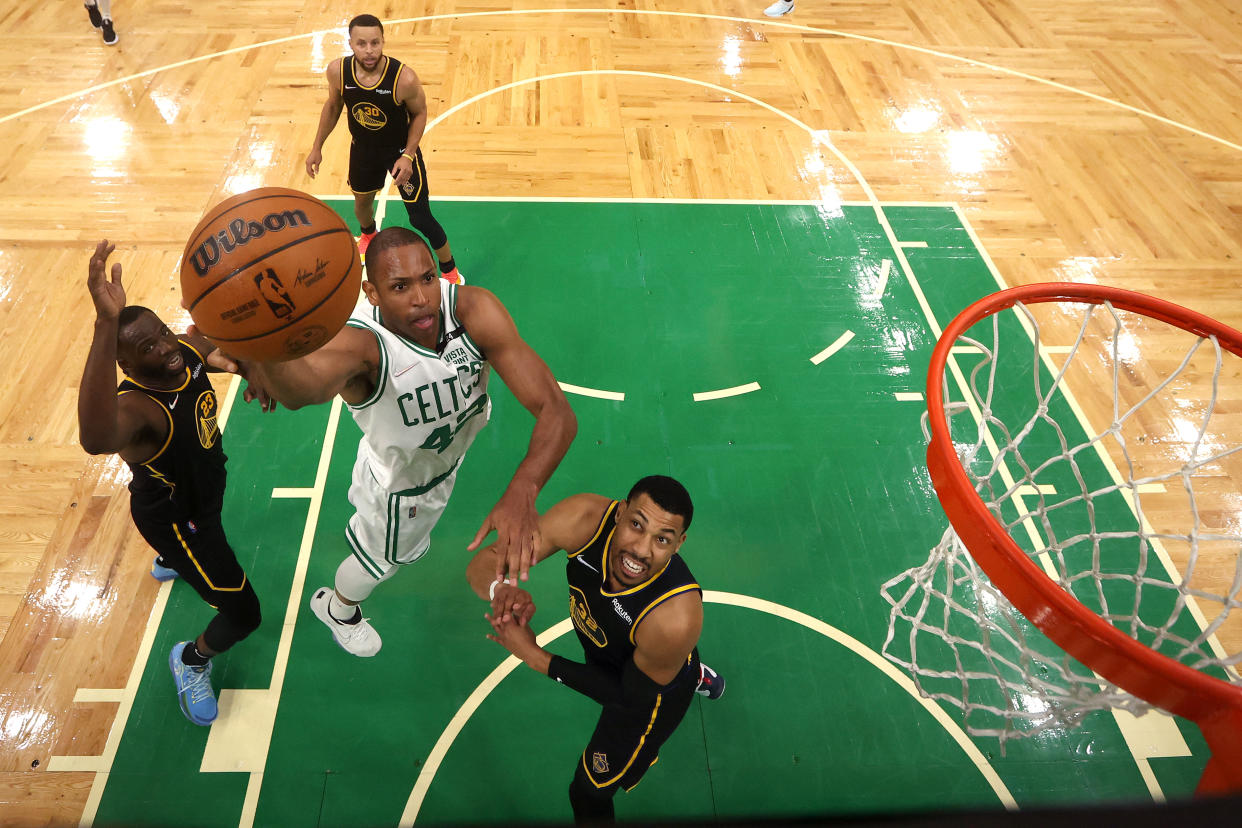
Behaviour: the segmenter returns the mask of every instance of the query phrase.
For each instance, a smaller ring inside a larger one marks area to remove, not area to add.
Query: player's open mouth
[[[620,559],[621,570],[632,577],[640,575],[646,570],[646,567],[627,554],[623,554]]]
[[[427,316],[414,319],[412,323],[415,327],[421,330],[429,330],[434,326],[436,319],[435,315],[429,315]]]
[[[165,360],[165,365],[170,370],[175,370],[180,369],[183,365],[183,359],[181,353],[175,353]]]

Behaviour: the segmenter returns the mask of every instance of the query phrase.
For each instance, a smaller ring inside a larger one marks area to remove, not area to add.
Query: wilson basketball
[[[226,352],[240,358],[261,361],[283,361],[303,356],[324,344],[342,329],[358,299],[362,269],[354,237],[342,218],[324,202],[297,190],[269,187],[235,195],[212,208],[193,231],[183,253],[180,272],[183,302],[201,333]]]

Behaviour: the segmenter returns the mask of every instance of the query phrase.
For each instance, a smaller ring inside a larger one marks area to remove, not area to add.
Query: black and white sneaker
[[[97,29],[101,28],[102,24],[102,16],[98,9],[97,5],[87,5],[86,9],[90,21],[93,27]]]
[[[114,30],[112,20],[108,19],[103,19],[101,27],[103,42],[107,45],[115,45],[118,41],[118,36]]]
[[[713,700],[718,699],[724,694],[726,684],[725,679],[705,664],[700,663],[701,673],[700,681],[696,689],[696,693]]]

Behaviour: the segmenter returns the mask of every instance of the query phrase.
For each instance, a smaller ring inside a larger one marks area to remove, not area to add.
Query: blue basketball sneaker
[[[201,668],[186,666],[182,660],[182,652],[191,642],[187,641],[176,644],[170,652],[169,665],[177,688],[179,704],[183,713],[192,723],[205,726],[210,724],[217,718],[218,712],[217,702],[210,682],[211,662]]]
[[[172,580],[179,576],[176,570],[161,564],[161,558],[157,557],[153,559],[150,572],[154,579],[161,582]]]

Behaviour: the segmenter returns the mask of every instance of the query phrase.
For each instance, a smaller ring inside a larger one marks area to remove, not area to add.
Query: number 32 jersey
[[[346,325],[371,331],[377,337],[381,361],[373,394],[367,400],[348,407],[363,433],[358,450],[360,459],[365,457],[379,487],[392,491],[420,488],[452,471],[490,417],[491,403],[486,391],[490,368],[478,346],[471,339],[455,313],[458,287],[440,279],[441,299],[440,341],[437,350],[430,350],[383,327],[379,309],[362,298]]]

